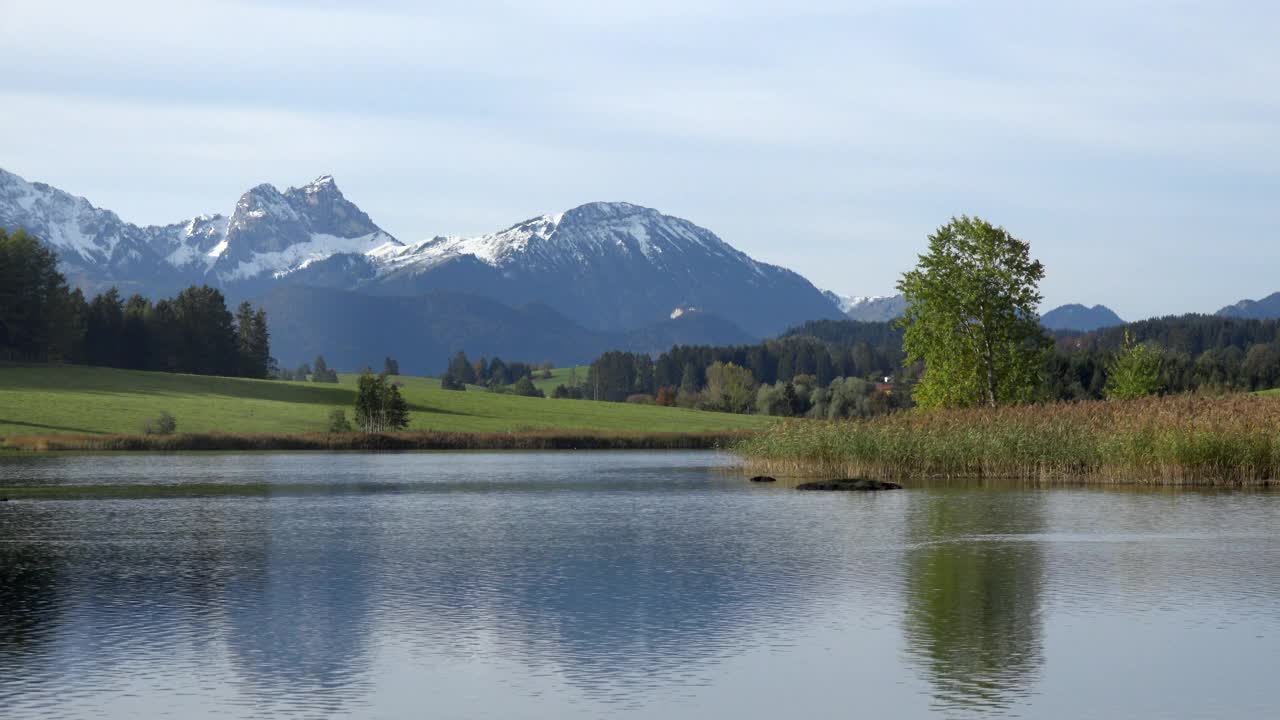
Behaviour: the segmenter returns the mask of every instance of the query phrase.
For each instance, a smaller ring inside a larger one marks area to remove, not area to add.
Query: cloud
[[[822,286],[852,292],[886,292],[922,246],[924,234],[957,212],[986,214],[1027,238],[1049,265],[1049,302],[1107,302],[1129,315],[1210,308],[1184,288],[1205,286],[1215,305],[1273,291],[1273,196],[1279,186],[1280,48],[1271,38],[1280,10],[1265,2],[1183,3],[865,2],[512,2],[476,4],[261,2],[47,3],[0,1],[0,41],[6,48],[6,73],[0,79],[0,166],[77,192],[134,220],[159,223],[228,206],[256,182],[298,183],[331,171],[349,195],[390,231],[410,241],[442,232],[484,232],[528,216],[597,199],[624,199],[655,206],[706,225],[754,256],[794,267]],[[1255,259],[1232,277],[1207,277],[1200,256],[1208,235],[1215,250]]]

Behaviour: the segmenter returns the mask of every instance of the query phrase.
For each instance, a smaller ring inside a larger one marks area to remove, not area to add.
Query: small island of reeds
[[[860,477],[913,481],[935,478],[996,478],[1043,482],[1058,482],[1187,485],[1268,485],[1280,478],[1280,398],[1252,395],[1232,395],[1223,397],[1173,396],[1117,401],[1015,405],[1004,407],[901,412],[869,420],[829,422],[791,421],[743,439],[735,448],[752,472],[791,476]]]

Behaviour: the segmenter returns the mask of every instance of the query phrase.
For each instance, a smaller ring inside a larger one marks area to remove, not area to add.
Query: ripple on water
[[[0,464],[0,484],[188,481],[256,491],[194,497],[25,501],[0,511],[0,705],[24,717],[324,717],[343,716],[588,717],[829,715],[831,709],[857,707],[891,716],[1074,715],[1086,688],[1105,694],[1109,676],[1089,674],[1125,650],[1120,638],[1194,637],[1199,645],[1172,643],[1165,661],[1195,665],[1198,651],[1232,641],[1241,656],[1214,659],[1241,682],[1265,684],[1265,668],[1274,666],[1280,574],[1276,497],[1264,494],[1099,492],[1070,490],[928,489],[881,495],[814,496],[750,484],[707,468],[724,460],[707,453],[507,454],[117,456]],[[1198,694],[1131,663],[1126,678],[1133,686],[1171,698],[1190,714],[1212,705],[1221,717],[1244,716],[1266,697]],[[1117,700],[1116,715],[1158,717],[1161,707]]]

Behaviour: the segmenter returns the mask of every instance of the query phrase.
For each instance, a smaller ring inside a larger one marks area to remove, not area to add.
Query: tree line
[[[545,378],[551,377],[552,363],[545,362],[537,366],[528,363],[515,361],[507,362],[497,357],[490,359],[482,357],[472,362],[463,351],[459,351],[449,359],[446,371],[441,380],[441,387],[446,390],[463,391],[468,386],[481,386],[491,391],[533,397],[545,397],[544,393],[531,382],[535,374]]]
[[[617,402],[646,402],[723,411],[811,417],[865,417],[916,404],[918,382],[926,374],[924,357],[907,361],[902,324],[825,320],[808,323],[780,338],[746,346],[677,346],[655,358],[640,353],[608,352],[593,361],[584,379],[558,386],[551,396]],[[1034,353],[1021,372],[1020,400],[1094,400],[1134,393],[1255,390],[1280,386],[1280,321],[1189,315],[1148,320],[1087,333],[1058,333],[1055,339],[1037,327],[1023,326],[1021,331],[1044,338],[1026,346]],[[986,393],[974,378],[966,393],[973,402]],[[1012,398],[1000,394],[996,402],[1008,402]],[[939,358],[934,367],[945,367],[947,361]]]
[[[115,287],[87,300],[79,289],[71,289],[57,267],[57,255],[23,230],[9,233],[0,228],[0,355],[6,360],[73,363],[120,368],[259,378],[270,377],[274,371],[266,312],[243,302],[232,315],[220,290],[207,286],[194,286],[154,303],[139,294],[124,299]]]
[[[644,353],[609,351],[592,362],[581,382],[557,385],[552,397],[620,402],[647,403],[725,412],[825,418],[863,417],[886,412],[909,403],[909,395],[894,389],[894,384],[882,382],[888,377],[909,377],[910,373],[892,364],[902,355],[892,343],[895,333],[879,326],[868,331],[864,323],[853,323],[846,335],[854,346],[840,347],[816,337],[797,333],[755,345],[723,347],[705,346],[677,346],[655,359]]]
[[[1280,321],[1232,318],[1206,315],[1188,315],[1147,320],[1086,334],[1060,336],[1046,362],[1043,396],[1061,400],[1094,399],[1105,397],[1110,373],[1109,364],[1126,353],[1126,345],[1143,347],[1157,367],[1158,392],[1179,393],[1204,390],[1221,391],[1252,391],[1280,386]]]

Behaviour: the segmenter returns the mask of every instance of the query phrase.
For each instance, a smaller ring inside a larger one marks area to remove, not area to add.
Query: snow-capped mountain
[[[817,289],[795,272],[754,260],[726,243],[709,230],[649,208],[622,202],[593,202],[561,213],[539,216],[498,232],[477,237],[437,237],[417,245],[380,250],[371,254],[378,266],[377,277],[366,285],[371,291],[386,294],[415,294],[428,289],[465,290],[485,294],[513,304],[543,302],[588,327],[606,330],[638,327],[670,317],[674,307],[692,307],[726,318],[756,336],[772,335],[807,320],[840,317]]]
[[[76,281],[99,278],[105,281],[126,284],[133,279],[169,274],[170,268],[152,247],[159,238],[168,234],[176,228],[141,228],[122,221],[115,213],[94,207],[88,201],[42,183],[31,183],[0,168],[0,227],[11,229],[24,228],[58,251],[63,268]]]
[[[0,171],[0,227],[27,229],[57,250],[64,270],[75,283],[93,292],[110,285],[151,294],[167,293],[194,282],[220,285],[235,297],[258,295],[281,282],[391,296],[414,296],[433,291],[461,291],[515,305],[542,303],[592,330],[613,331],[644,327],[670,318],[674,308],[698,308],[701,313],[723,317],[757,338],[775,334],[808,320],[841,317],[832,304],[804,278],[789,270],[753,260],[704,228],[656,210],[622,202],[597,202],[527,220],[501,231],[475,237],[441,236],[406,246],[374,224],[367,214],[345,199],[331,176],[323,176],[305,186],[281,191],[264,183],[244,193],[229,214],[208,214],[170,225],[141,227],[56,188]]]
[[[824,295],[849,319],[866,322],[881,322],[896,319],[904,314],[906,307],[905,299],[902,295],[884,296],[852,296],[840,295],[827,290]]]
[[[141,227],[121,220],[114,212],[94,207],[88,200],[0,169],[0,227],[27,229],[57,251],[64,270],[79,284],[93,290],[113,284],[148,292],[163,292],[195,281],[226,285],[284,278],[315,262],[343,253],[364,253],[388,247],[398,247],[400,243],[372,223],[368,216],[342,196],[332,178],[326,175],[305,186],[281,192],[270,185],[260,185],[244,193],[230,214],[203,215],[171,225]]]

